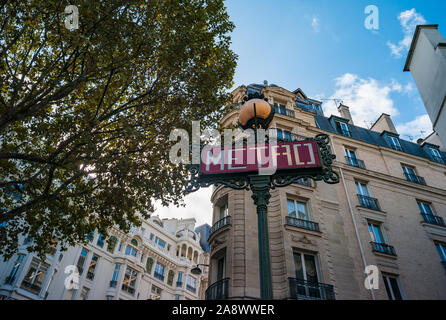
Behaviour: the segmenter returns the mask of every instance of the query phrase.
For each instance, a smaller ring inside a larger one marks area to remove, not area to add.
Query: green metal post
[[[260,287],[261,299],[270,300],[273,298],[272,291],[272,284],[269,240],[268,231],[267,208],[271,195],[270,194],[270,176],[262,175],[257,175],[255,176],[249,176],[251,188],[252,192],[253,192],[252,197],[257,208],[258,222],[258,235],[259,257],[260,281]]]

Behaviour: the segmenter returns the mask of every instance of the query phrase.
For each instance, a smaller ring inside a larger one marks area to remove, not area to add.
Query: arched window
[[[153,261],[154,262],[152,258],[150,257],[147,258],[146,267],[146,271],[149,273],[151,273],[153,265]]]
[[[137,247],[138,246],[138,242],[134,239],[133,238],[130,242],[133,246]]]
[[[108,242],[107,251],[111,253],[113,253],[117,242],[117,238],[115,236],[111,236]]]

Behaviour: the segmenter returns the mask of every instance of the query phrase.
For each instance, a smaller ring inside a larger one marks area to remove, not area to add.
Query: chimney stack
[[[349,120],[349,123],[352,125],[354,125],[351,114],[350,115],[349,107],[344,105],[341,103],[338,107],[338,111],[341,117]]]
[[[376,132],[381,133],[384,131],[392,132],[393,133],[398,134],[398,133],[391,119],[390,115],[383,113],[373,125],[372,124],[371,130]]]

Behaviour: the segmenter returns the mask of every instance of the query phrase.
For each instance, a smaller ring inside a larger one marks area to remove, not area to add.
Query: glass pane
[[[299,279],[304,279],[304,276],[302,262],[301,254],[299,253],[294,253],[294,258],[295,268],[296,278]]]
[[[288,131],[284,131],[285,139],[290,141],[291,139],[291,133]]]
[[[222,258],[218,260],[217,271],[217,281],[223,279],[224,275],[224,258]]]
[[[395,300],[402,300],[402,298],[398,283],[396,278],[389,277],[389,280],[391,285],[392,291],[394,295]]]
[[[388,295],[389,300],[393,300],[392,296],[388,283],[387,279],[388,279],[387,277],[383,276],[383,281],[385,285],[387,295]]]
[[[315,258],[314,256],[305,254],[304,256],[305,264],[306,276],[306,280],[311,282],[316,283],[318,282],[317,271],[315,262]]]
[[[377,243],[384,243],[382,233],[380,227],[376,225],[373,225],[374,233],[376,239],[375,239]]]
[[[307,204],[298,202],[296,203],[297,205],[298,217],[299,219],[308,220],[308,216],[306,206],[306,205]]]
[[[296,218],[296,214],[295,203],[293,200],[287,200],[288,214],[289,216],[294,217]]]

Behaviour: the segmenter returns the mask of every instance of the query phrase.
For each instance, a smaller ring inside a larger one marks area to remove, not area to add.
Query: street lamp
[[[200,265],[203,266],[209,267],[209,265],[207,264],[197,264],[196,267],[195,266],[192,270],[191,268],[191,273],[195,275],[201,275],[202,272],[200,268],[199,267]]]

